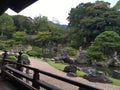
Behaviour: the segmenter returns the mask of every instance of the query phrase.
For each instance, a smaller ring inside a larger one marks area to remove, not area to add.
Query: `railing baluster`
[[[3,54],[2,66],[6,63],[8,62],[5,62],[5,58],[6,59],[8,55],[7,52],[9,52],[5,50]]]
[[[39,90],[40,88],[39,83],[38,85],[37,80],[39,80],[39,70],[35,69],[34,72],[33,79],[32,86]]]
[[[20,50],[18,57],[17,63],[22,64],[23,64],[22,58],[22,54],[23,54]],[[21,65],[17,65],[16,68],[17,70],[22,71],[23,71],[23,67]],[[19,75],[16,74],[14,75],[22,79]]]
[[[4,66],[3,66],[1,68],[1,76],[2,80],[5,80],[6,76],[5,71],[6,71],[6,67]]]

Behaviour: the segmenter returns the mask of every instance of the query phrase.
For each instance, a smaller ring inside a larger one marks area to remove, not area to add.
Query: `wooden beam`
[[[38,0],[11,0],[11,2],[9,4],[9,8],[13,10],[18,13],[19,12],[27,7],[37,1]]]

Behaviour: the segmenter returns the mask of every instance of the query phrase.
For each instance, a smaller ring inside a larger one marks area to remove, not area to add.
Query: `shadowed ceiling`
[[[19,12],[27,7],[37,1],[38,0],[0,0],[0,16],[2,14],[9,8],[18,13]]]

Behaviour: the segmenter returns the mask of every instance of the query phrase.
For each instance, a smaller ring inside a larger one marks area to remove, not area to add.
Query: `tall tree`
[[[49,21],[48,25],[48,29],[50,33],[51,31],[51,39],[52,43],[60,44],[58,43],[64,43],[65,39],[64,40],[65,36],[65,31],[62,27],[55,25],[57,24],[51,23]]]
[[[45,31],[49,31],[48,28],[48,21],[47,17],[43,16],[37,16],[39,17],[35,17],[34,20],[34,26],[36,33],[38,32]]]
[[[11,34],[14,33],[15,27],[14,26],[14,22],[12,18],[11,19],[11,15],[10,17],[9,15],[5,13],[6,14],[1,15],[0,18],[0,33],[2,37],[6,37],[9,38],[13,35]]]
[[[100,59],[103,57],[101,56],[107,57],[108,56],[112,56],[114,53],[114,51],[119,51],[120,47],[120,37],[116,32],[112,31],[106,31],[97,36],[95,40],[92,44],[87,50],[88,54],[93,58],[96,59]]]
[[[110,3],[101,1],[97,1],[94,3],[89,3],[83,4],[79,4],[76,8],[72,9],[71,10],[68,18],[70,22],[69,25],[69,27],[73,27],[73,28],[75,27],[74,31],[71,32],[74,33],[73,36],[76,41],[77,45],[81,46],[81,45],[85,47],[91,44],[92,41],[94,41],[95,37],[101,33],[107,30],[110,30],[120,33],[119,25],[120,21],[117,21],[120,19],[119,16],[120,18],[120,13],[115,11],[114,10],[110,8]]]
[[[34,42],[35,44],[34,45],[41,47],[45,47],[47,43],[48,44],[50,40],[51,42],[51,32],[39,32],[34,38]]]
[[[13,34],[13,39],[17,42],[19,43],[17,44],[24,44],[25,40],[26,33],[23,31],[18,31],[14,33]]]
[[[87,16],[87,12],[86,9],[93,4],[90,3],[83,3],[79,4],[76,8],[72,8],[70,12],[68,17],[69,23],[69,27],[78,27],[78,29],[81,25],[80,26],[80,21],[83,17]]]
[[[113,6],[113,10],[114,9],[118,11],[120,11],[120,0],[118,0],[118,2]]]
[[[24,31],[29,34],[33,34],[34,33],[33,29],[33,25],[34,21],[32,18],[20,15],[16,15],[11,17],[13,18],[16,29],[16,31]]]

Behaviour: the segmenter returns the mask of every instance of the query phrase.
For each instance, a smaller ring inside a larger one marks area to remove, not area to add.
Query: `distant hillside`
[[[64,29],[68,28],[67,27],[67,25],[63,24],[54,23],[53,21],[49,21],[49,23],[51,23],[61,27]]]

